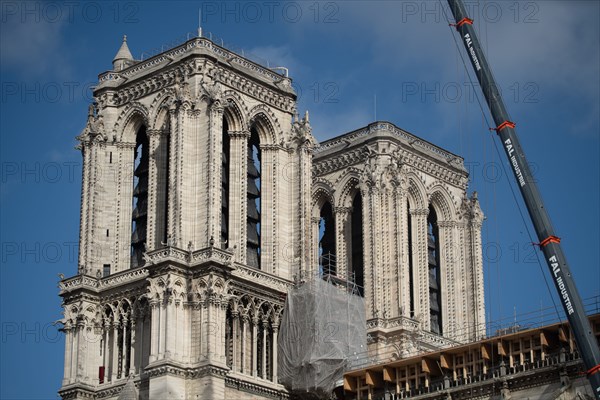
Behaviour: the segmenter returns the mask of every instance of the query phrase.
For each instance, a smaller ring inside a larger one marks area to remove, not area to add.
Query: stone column
[[[122,355],[121,360],[122,358],[121,373],[121,378],[125,378],[127,371],[128,373],[127,366],[127,331],[127,322],[128,322],[126,317],[124,317],[122,324]]]
[[[130,352],[130,361],[129,375],[134,376],[136,373],[136,331],[137,327],[136,320],[132,316],[131,323],[131,329],[130,333],[131,337]]]
[[[228,307],[228,303],[222,296],[217,304],[216,311],[216,330],[215,334],[217,337],[216,344],[216,348],[218,357],[218,361],[222,363],[225,367],[227,362],[226,357],[225,347],[226,315],[226,311]]]
[[[183,354],[182,350],[184,339],[183,341],[184,327],[183,325],[184,321],[184,313],[182,301],[180,299],[176,299],[174,304],[175,318],[175,341],[173,351],[175,359],[181,362],[183,361],[182,358]]]
[[[65,335],[65,352],[64,361],[64,375],[62,385],[65,386],[71,382],[72,358],[73,336],[72,330],[71,326],[69,322],[67,322],[64,329]]]
[[[351,234],[349,228],[349,220],[351,212],[351,208],[347,207],[334,207],[335,221],[336,252],[336,270],[337,276],[344,279],[348,279],[348,259],[347,240]]]
[[[257,376],[257,333],[258,335],[257,328],[259,320],[258,317],[253,317],[252,322],[252,375],[255,379]]]
[[[240,355],[240,371],[243,375],[246,370],[245,366],[246,366],[247,351],[246,346],[247,348],[247,333],[248,317],[245,315],[243,315],[241,320],[242,320],[241,340]]]
[[[391,188],[391,182],[385,182],[385,186],[380,190],[378,207],[380,211],[378,216],[380,223],[380,227],[377,233],[378,240],[377,253],[380,254],[378,273],[379,281],[377,286],[380,288],[379,296],[380,300],[380,309],[382,317],[386,319],[391,318],[397,311],[395,296],[399,291],[396,285],[396,271],[393,267],[395,266],[393,260],[398,258],[395,253],[393,225],[396,219],[395,210],[393,206],[393,192]]]
[[[453,240],[455,224],[453,221],[437,221],[440,249],[440,265],[438,266],[440,273],[440,292],[442,309],[441,311],[443,335],[451,338],[455,338],[457,334],[456,329],[460,329],[461,334],[469,331],[468,320],[463,320],[463,326],[459,327],[453,327],[449,326],[449,321],[459,321],[463,318],[461,318],[455,303],[457,280],[455,272],[458,266],[454,252],[454,240]],[[470,277],[459,274],[459,280],[468,281]]]
[[[374,238],[372,232],[372,226],[375,222],[372,210],[372,195],[370,183],[362,183],[359,185],[362,204],[362,212],[363,230],[362,234],[363,242],[363,260],[364,282],[364,295],[367,320],[376,316],[376,300],[374,288],[376,280],[376,271],[374,267],[373,250],[373,244]],[[353,247],[360,244],[353,243]]]
[[[172,300],[171,296],[167,296],[163,301],[163,307],[161,311],[161,328],[162,336],[161,334],[162,358],[167,359],[171,358],[171,354],[172,348],[171,344],[172,338],[172,318],[172,314],[171,310],[172,304]]]
[[[157,198],[158,184],[157,180],[158,176],[158,165],[160,165],[156,152],[158,145],[160,136],[160,130],[148,129],[146,133],[148,137],[149,149],[148,182],[147,227],[146,243],[148,250],[156,249],[160,243],[155,236],[156,225],[158,221],[157,216],[158,211],[157,202]]]
[[[194,309],[197,310],[197,324],[199,332],[197,337],[199,341],[198,348],[197,357],[199,361],[205,360],[207,355],[206,348],[205,332],[207,328],[204,326],[205,322],[205,300],[203,297],[197,304]]]
[[[104,321],[103,328],[103,360],[102,364],[104,367],[104,374],[103,379],[104,383],[108,382],[109,378],[108,369],[110,360],[109,359],[109,348],[110,350],[109,342],[109,338],[110,324],[108,321]]]
[[[206,329],[204,329],[204,335],[206,346],[206,356],[208,360],[213,360],[214,346],[213,342],[214,338],[214,328],[212,304],[213,300],[210,295],[206,299],[206,310],[205,315],[203,321],[206,320]]]
[[[121,194],[116,197],[117,229],[113,240],[115,244],[114,255],[115,265],[114,270],[111,265],[111,273],[122,271],[131,267],[131,250],[132,220],[133,176],[134,169],[133,162],[133,155],[135,147],[135,143],[117,142],[118,169],[116,173],[117,177],[117,193]]]
[[[81,348],[80,350],[81,344],[81,332],[84,328],[82,320],[76,323],[75,338],[75,344],[73,352],[74,354],[74,360],[73,364],[74,368],[72,372],[73,381],[80,381],[82,377],[80,368],[81,362],[80,358],[81,356]]]
[[[410,267],[409,269],[410,260],[409,253],[411,246],[408,240],[409,234],[408,230],[409,222],[407,194],[406,191],[398,187],[395,194],[396,204],[396,211],[398,216],[397,223],[399,236],[396,243],[397,247],[397,252],[400,256],[397,261],[399,270],[398,283],[399,290],[398,297],[398,307],[403,311],[399,314],[403,316],[410,317],[410,287],[412,278],[410,275]]]
[[[278,332],[279,324],[275,322],[272,325],[273,335],[272,354],[273,362],[272,360],[273,370],[273,374],[272,381],[277,384],[278,382]]]
[[[118,323],[114,320],[112,323],[112,354],[111,377],[111,382],[116,382],[118,374],[119,350],[118,337],[119,327]]]
[[[237,246],[236,257],[236,261],[244,262],[246,256],[245,243],[246,237],[243,233],[246,229],[246,184],[247,142],[250,135],[250,131],[238,131],[240,132],[229,131],[230,145],[229,170],[229,218],[228,247]]]
[[[169,110],[170,125],[169,146],[169,167],[167,203],[168,203],[168,227],[167,234],[171,239],[174,246],[182,248],[186,245],[191,238],[188,236],[184,237],[183,223],[186,216],[181,213],[187,209],[184,205],[185,194],[189,194],[189,188],[187,176],[185,174],[186,167],[189,162],[185,157],[189,154],[188,150],[190,145],[189,140],[186,136],[186,110],[182,107],[172,106]]]
[[[262,144],[260,147],[261,157],[260,186],[261,198],[260,211],[261,217],[260,230],[261,242],[260,244],[261,252],[260,256],[261,260],[261,270],[270,273],[274,273],[274,250],[276,247],[277,238],[274,234],[275,227],[275,220],[276,204],[275,200],[276,184],[273,174],[273,170],[277,148],[275,146]]]
[[[308,134],[305,141],[299,146],[297,151],[298,157],[298,166],[297,175],[292,179],[298,179],[298,197],[299,215],[300,219],[299,224],[299,235],[298,240],[300,244],[300,271],[313,271],[318,265],[318,258],[316,264],[310,265],[305,264],[311,260],[311,247],[312,247],[310,231],[310,221],[312,205],[311,203],[312,169],[312,154],[314,146],[311,142],[310,127],[308,123],[308,119],[305,119],[305,126],[308,130]],[[291,183],[288,187],[294,187]]]
[[[427,218],[429,211],[428,209],[411,209],[411,213],[412,229],[413,233],[412,238],[413,260],[413,287],[415,311],[415,316],[421,323],[421,329],[429,331],[430,327],[429,312],[430,312],[429,291],[429,280],[427,242]]]
[[[90,192],[90,179],[89,175],[90,171],[89,141],[82,141],[79,147],[82,154],[82,178],[81,189],[80,226],[79,236],[80,240],[80,246],[78,258],[78,266],[80,267],[87,264],[88,257],[88,247],[87,243],[90,229],[87,224],[89,211],[88,207]]]
[[[160,310],[160,305],[159,301],[154,301],[150,302],[151,312],[151,333],[150,337],[151,339],[150,354],[149,361],[152,362],[158,360],[159,350],[159,340],[160,342],[159,333],[160,324],[159,326]]]
[[[211,105],[209,111],[209,124],[208,141],[209,153],[208,176],[209,180],[208,191],[208,239],[213,238],[218,243],[220,239],[221,213],[221,171],[222,161],[221,157],[222,145],[222,126],[224,109],[220,101],[216,100]]]
[[[161,299],[159,304],[159,308],[158,333],[158,337],[159,339],[158,344],[158,359],[161,360],[166,357],[167,345],[167,304],[169,300],[166,297]]]
[[[143,366],[144,358],[144,347],[147,345],[144,339],[145,331],[146,317],[145,313],[140,319],[139,330],[140,330],[139,337],[135,342],[139,342],[138,349],[136,353],[138,360],[136,366],[136,371],[138,367],[141,375],[143,371],[144,365]]]
[[[95,242],[94,233],[94,223],[96,215],[95,208],[95,202],[97,195],[96,184],[97,186],[97,171],[103,167],[97,162],[97,151],[98,143],[92,140],[85,144],[85,153],[88,162],[87,169],[88,174],[87,185],[87,193],[85,197],[87,205],[87,213],[85,222],[86,226],[85,239],[85,247],[86,255],[84,264],[80,264],[79,267],[97,267],[93,262],[95,249],[94,242]],[[82,220],[82,227],[84,224],[84,220]]]
[[[471,232],[471,244],[472,248],[471,252],[473,283],[474,310],[472,310],[474,315],[474,321],[476,328],[476,336],[473,340],[478,340],[485,336],[486,327],[485,324],[485,308],[484,285],[481,236],[481,231],[483,215],[480,219],[476,218],[469,224]]]
[[[382,213],[383,215],[381,196],[382,198],[382,190],[375,182],[371,188],[370,195],[363,204],[367,206],[371,217],[370,219],[363,219],[363,221],[372,221],[372,223],[364,223],[369,232],[368,236],[370,252],[370,263],[366,265],[370,267],[367,274],[372,276],[371,282],[368,286],[370,293],[369,299],[371,300],[373,315],[381,318],[383,315],[385,300],[383,294],[384,287],[382,282],[383,278],[384,259],[385,255],[382,249],[382,237],[381,233],[383,229]]]
[[[193,336],[191,332],[192,328],[192,317],[194,308],[191,302],[183,302],[184,323],[183,342],[183,355],[182,360],[187,363],[192,361],[192,344]]]
[[[260,322],[262,322],[262,360],[261,377],[262,379],[266,379],[267,374],[266,373],[266,366],[267,358],[266,354],[267,346],[267,336],[268,324],[268,320],[264,319]]]
[[[319,244],[319,229],[320,217],[313,217],[310,219],[311,223],[311,230],[310,228],[312,239],[313,237],[312,244],[313,244],[311,261],[304,272],[304,276],[300,277],[307,280],[312,278],[318,272],[320,273]]]
[[[238,358],[237,353],[238,349],[239,325],[239,315],[237,311],[232,311],[231,315],[232,321],[232,371],[236,372],[238,371],[237,366],[237,360]]]

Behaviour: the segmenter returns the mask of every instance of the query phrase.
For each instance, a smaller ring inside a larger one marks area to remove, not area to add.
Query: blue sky
[[[309,109],[314,135],[323,140],[366,125],[375,119],[386,120],[464,157],[471,174],[470,190],[477,190],[487,217],[483,230],[487,312],[490,321],[551,306],[552,300],[509,187],[503,153],[499,158],[444,16],[445,3],[436,1],[332,2],[113,2],[1,2],[1,111],[0,119],[1,317],[0,398],[54,399],[62,378],[64,342],[53,322],[61,318],[57,284],[59,272],[71,277],[75,272],[79,222],[81,160],[74,137],[83,129],[96,75],[109,69],[124,34],[136,59],[170,46],[196,30],[201,7],[203,30],[223,39],[224,44],[269,61],[270,66],[287,66],[299,96],[299,112]],[[582,298],[600,295],[599,243],[600,121],[600,3],[595,1],[483,1],[467,3],[518,132],[569,260]]]

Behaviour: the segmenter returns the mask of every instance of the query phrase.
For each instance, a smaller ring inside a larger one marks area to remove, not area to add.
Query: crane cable
[[[461,57],[462,62],[472,87],[475,88],[472,78],[462,53],[458,44],[452,24],[444,8],[441,3],[441,0],[438,0],[445,18],[448,23],[455,45]],[[534,240],[523,213],[522,208],[515,193],[511,179],[507,179],[512,195],[526,230],[528,236],[533,246],[536,242]],[[539,256],[537,249],[534,252],[547,289],[551,299],[558,318],[560,320],[560,314],[545,274]],[[495,130],[490,124],[487,116],[485,112],[479,96],[476,90],[473,90],[475,94],[480,109],[488,127],[491,130]],[[494,146],[499,157],[501,157],[497,144],[495,136],[493,138]],[[504,163],[500,162],[504,173],[508,177],[507,171]]]

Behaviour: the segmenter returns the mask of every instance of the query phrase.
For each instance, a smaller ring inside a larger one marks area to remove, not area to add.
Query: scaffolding
[[[300,283],[290,290],[287,297],[279,334],[278,353],[279,374],[280,382],[293,392],[308,392],[317,397],[329,398],[338,381],[342,379],[344,372],[350,368],[352,358],[365,353],[367,344],[366,321],[364,299],[358,295],[359,291],[353,282],[341,278],[328,271],[321,270],[318,274]]]

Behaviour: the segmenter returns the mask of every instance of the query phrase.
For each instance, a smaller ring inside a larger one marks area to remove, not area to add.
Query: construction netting
[[[317,393],[330,394],[339,380],[343,378],[343,373],[350,367],[352,359],[365,353],[367,337],[364,299],[342,285],[335,285],[320,279],[313,279],[289,290],[280,327],[278,347],[278,370],[280,381],[288,390]]]

